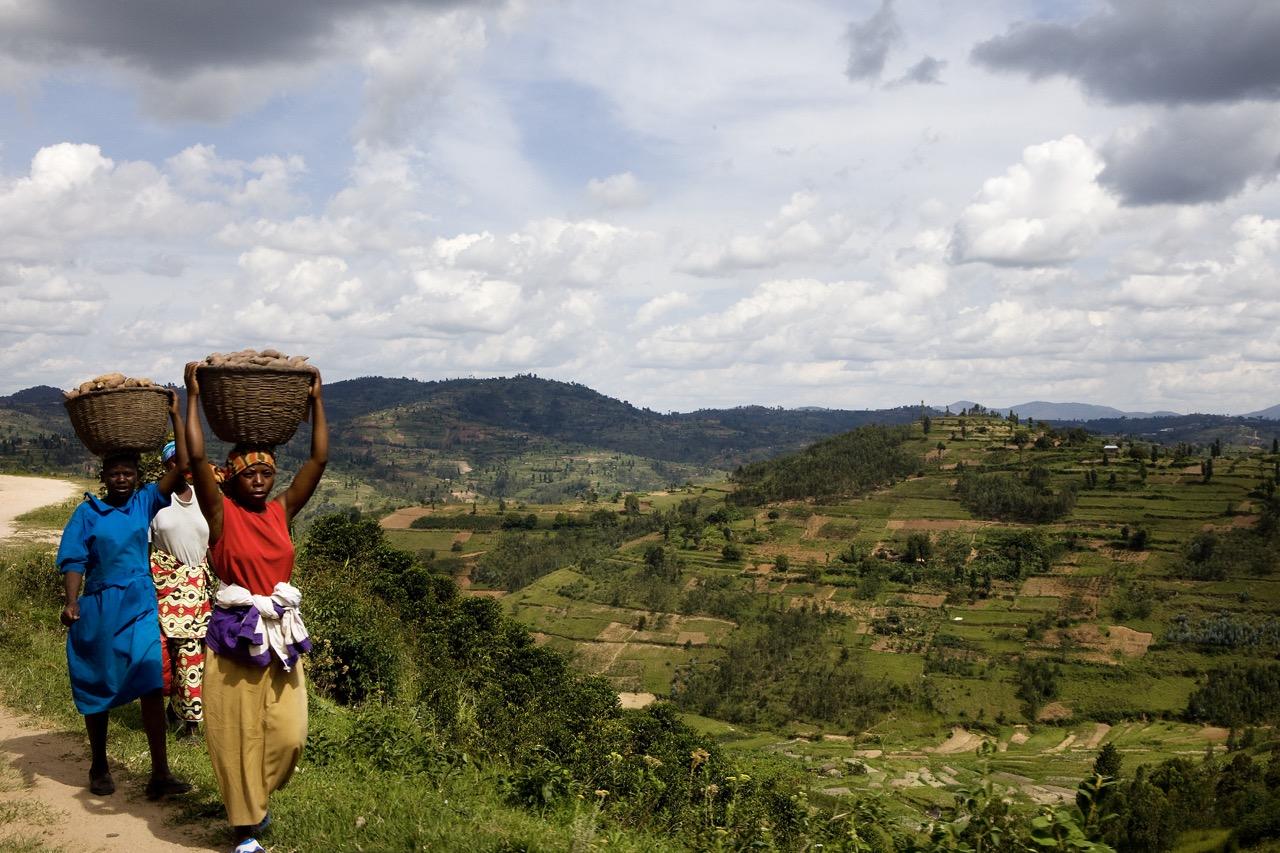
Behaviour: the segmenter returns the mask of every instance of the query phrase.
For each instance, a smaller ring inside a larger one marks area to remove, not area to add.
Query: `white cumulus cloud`
[[[1105,166],[1098,154],[1077,136],[1069,135],[1057,140],[1025,148],[1021,162],[1009,168],[1004,175],[986,180],[976,198],[962,212],[953,231],[951,250],[954,261],[1031,267],[1066,263],[1079,257],[1091,247],[1101,231],[1108,225],[1117,207],[1115,199],[1096,181]]]

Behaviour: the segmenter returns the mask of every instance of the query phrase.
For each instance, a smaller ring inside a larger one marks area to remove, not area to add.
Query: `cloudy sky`
[[[436,378],[528,374],[573,381],[657,410],[745,404],[872,407],[973,398],[996,406],[1037,399],[1191,411],[1245,412],[1280,403],[1280,4],[1270,0],[991,0],[977,4],[930,0],[702,0],[698,2],[293,0],[198,2],[48,0],[0,5],[0,394],[43,382],[65,387],[107,369],[177,381],[183,361],[252,345],[311,355],[330,380],[366,375]]]

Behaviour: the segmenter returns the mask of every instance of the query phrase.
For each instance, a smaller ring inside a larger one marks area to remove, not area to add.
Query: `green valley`
[[[1280,500],[1275,493],[1280,454],[1258,446],[1158,442],[971,411],[847,431],[719,470],[710,456],[681,462],[548,439],[487,454],[441,442],[420,410],[353,415],[370,438],[328,476],[302,529],[299,571],[318,645],[310,669],[316,704],[302,793],[375,777],[387,793],[382,802],[349,806],[377,816],[377,833],[344,826],[287,796],[292,848],[374,839],[372,850],[461,843],[444,816],[460,801],[485,849],[724,849],[837,850],[1208,849],[1276,843],[1272,806],[1280,795],[1276,707],[1280,706]],[[56,637],[35,623],[31,602],[54,600],[46,554],[5,557],[0,652],[11,662],[46,655],[49,668],[16,667],[0,684],[11,701],[29,708],[54,691]],[[33,515],[32,523],[57,524],[52,509]],[[183,759],[200,775],[198,751]]]
[[[689,723],[734,752],[785,759],[805,774],[810,796],[829,801],[885,793],[892,812],[907,824],[950,802],[956,791],[986,781],[1026,805],[1072,802],[1101,747],[1112,744],[1127,768],[1224,750],[1270,718],[1230,719],[1207,707],[1189,713],[1189,702],[1211,673],[1279,651],[1280,578],[1275,575],[1276,454],[1121,441],[1107,450],[1102,437],[984,414],[934,417],[909,427],[869,428],[817,443],[802,453],[740,468],[728,481],[706,480],[610,502],[508,503],[506,517],[488,501],[471,513],[427,508],[403,511],[385,522],[389,541],[412,548],[430,525],[435,558],[453,566],[470,595],[493,596],[544,645],[570,653],[582,670],[606,677],[629,705],[671,700]],[[610,532],[591,547],[581,548],[585,529]],[[496,518],[485,533],[472,530],[487,513]],[[538,558],[540,540],[563,559]],[[526,544],[502,553],[504,538]]]

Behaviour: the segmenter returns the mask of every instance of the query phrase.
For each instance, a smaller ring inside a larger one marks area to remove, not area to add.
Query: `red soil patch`
[[[380,522],[380,526],[384,529],[410,529],[413,521],[424,516],[431,514],[432,510],[428,507],[415,506],[400,509],[383,518]]]
[[[905,603],[921,607],[935,609],[942,607],[946,600],[946,594],[907,593],[903,593],[896,596]]]
[[[1096,625],[1081,625],[1072,628],[1049,632],[1046,636],[1046,641],[1053,644],[1073,646],[1083,649],[1082,659],[1100,663],[1116,665],[1119,658],[1139,658],[1146,654],[1153,640],[1153,634],[1146,632],[1141,632],[1122,626],[1111,626],[1104,630]]]
[[[811,540],[817,538],[819,532],[823,526],[832,520],[831,518],[815,514],[810,516],[806,522],[805,529],[800,537],[805,540]]]
[[[1049,721],[1069,719],[1073,716],[1073,711],[1067,706],[1059,702],[1053,702],[1047,704],[1041,708],[1037,716],[1037,721]]]

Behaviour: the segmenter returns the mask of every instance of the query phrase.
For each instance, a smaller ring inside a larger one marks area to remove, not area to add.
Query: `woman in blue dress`
[[[191,786],[172,776],[168,766],[158,608],[150,573],[148,534],[150,522],[179,484],[187,455],[184,431],[174,394],[169,404],[180,463],[157,482],[139,488],[138,454],[125,453],[105,457],[100,475],[106,491],[105,499],[87,494],[64,529],[56,560],[64,580],[66,603],[60,618],[69,631],[67,643],[68,667],[75,706],[84,716],[91,748],[90,791],[96,795],[109,795],[116,789],[107,763],[108,710],[139,699],[153,767],[145,792],[149,800],[189,791]]]

